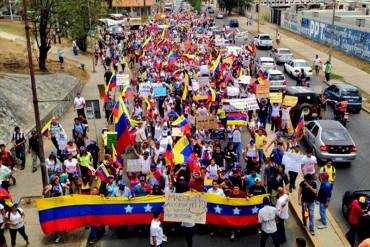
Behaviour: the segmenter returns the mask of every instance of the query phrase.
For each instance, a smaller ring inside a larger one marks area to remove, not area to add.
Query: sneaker
[[[315,234],[316,233],[312,230],[310,230],[310,233],[313,237]]]
[[[62,237],[57,237],[55,240],[55,244],[61,243],[60,242]]]
[[[210,236],[214,236],[214,232],[210,232],[209,234]]]
[[[233,232],[230,237],[230,241],[233,241],[235,238],[235,234]]]
[[[319,229],[324,229],[328,227],[329,226],[323,224],[316,227]]]

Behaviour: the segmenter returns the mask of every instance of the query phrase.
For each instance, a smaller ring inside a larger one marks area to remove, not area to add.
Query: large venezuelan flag
[[[46,234],[71,230],[86,226],[118,226],[127,225],[150,224],[152,217],[152,212],[157,211],[163,212],[163,208],[165,200],[165,196],[152,196],[136,197],[131,199],[121,198],[102,198],[101,196],[85,195],[71,195],[58,197],[41,199],[36,200],[40,223],[42,230]],[[249,200],[228,198],[211,194],[207,194],[207,211],[206,224],[210,224],[228,226],[246,226],[258,224],[257,214],[259,209],[263,207],[262,200],[265,195],[251,197]]]
[[[243,113],[228,113],[226,117],[227,123],[227,125],[245,125],[245,127],[248,123],[248,115]]]

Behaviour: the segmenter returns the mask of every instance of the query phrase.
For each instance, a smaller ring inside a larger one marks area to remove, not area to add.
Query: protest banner
[[[183,222],[199,224],[206,224],[207,208],[207,196],[204,194],[190,194],[170,193],[165,194],[164,215],[164,220],[172,222]]]
[[[154,97],[159,97],[168,95],[167,94],[166,87],[162,86],[158,86],[160,87],[154,87]]]
[[[218,125],[217,120],[215,116],[200,116],[196,117],[196,128],[199,129],[218,129]]]
[[[180,137],[184,135],[183,134],[181,130],[181,128],[177,127],[173,127],[172,130],[171,135],[176,137]]]
[[[127,159],[127,172],[141,172],[142,170],[142,164],[141,159]]]
[[[272,103],[276,103],[281,104],[282,102],[282,93],[271,93],[269,94],[270,102]]]
[[[129,84],[129,74],[117,74],[116,77],[117,82],[117,86],[124,86]]]
[[[232,97],[239,96],[239,88],[237,87],[228,87],[226,88],[227,96]]]
[[[139,86],[139,93],[142,97],[147,98],[148,98],[150,94],[151,96],[152,90],[151,92],[152,87],[150,83],[140,83]]]
[[[298,97],[294,96],[285,95],[283,100],[283,104],[284,106],[288,106],[292,107],[296,105],[298,101]]]
[[[256,89],[256,95],[258,99],[264,98],[268,98],[269,97],[270,83],[268,80],[265,80],[264,83],[257,84]]]
[[[300,173],[301,171],[301,166],[304,155],[300,154],[296,154],[287,152],[285,152],[283,156],[283,158],[282,162],[285,166],[286,167],[286,171],[292,171]]]

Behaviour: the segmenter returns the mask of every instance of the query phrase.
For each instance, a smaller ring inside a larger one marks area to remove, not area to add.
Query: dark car
[[[334,84],[325,89],[323,93],[326,97],[332,100],[339,101],[346,101],[348,102],[347,109],[356,113],[358,113],[361,111],[362,103],[362,99],[361,95],[359,91],[355,86],[348,84],[342,83],[338,83],[340,84]]]
[[[238,28],[239,27],[239,23],[237,19],[231,19],[229,23],[229,26],[232,28]]]
[[[314,119],[318,117],[319,109],[318,103],[317,96],[315,92],[309,88],[302,86],[289,86],[291,87],[286,87],[286,95],[293,96],[297,97],[298,99],[296,106],[292,107],[290,113],[292,122],[295,127],[298,122],[298,120],[302,112],[304,113],[305,119],[305,120]]]

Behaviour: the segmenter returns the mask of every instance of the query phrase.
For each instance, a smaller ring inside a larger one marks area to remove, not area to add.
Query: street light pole
[[[35,79],[33,62],[30,38],[30,28],[28,23],[27,0],[23,0],[23,11],[25,26],[26,39],[27,43],[28,60],[30,73],[31,85],[33,100],[35,120],[36,128],[38,135],[39,155],[42,178],[42,182],[44,187],[48,184],[47,173],[45,163],[45,159],[43,143],[42,135],[41,130],[41,125],[37,93],[36,83]]]
[[[329,56],[328,60],[331,64],[332,52],[334,40],[334,34],[335,26],[334,28],[335,18],[336,1],[337,0],[333,0],[333,8],[332,23],[331,38],[329,46]]]

